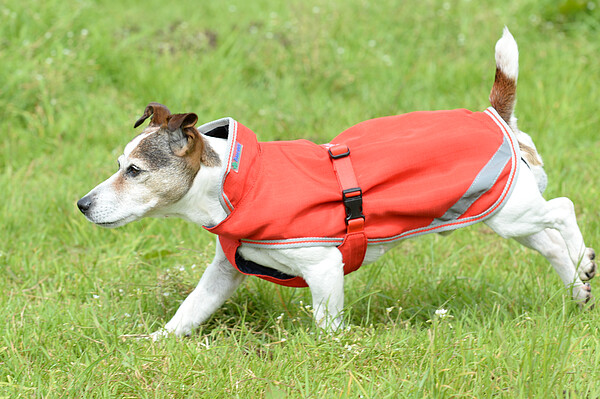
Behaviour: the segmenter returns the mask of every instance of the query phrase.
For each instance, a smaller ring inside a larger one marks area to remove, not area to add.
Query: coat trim
[[[233,160],[235,153],[237,138],[237,123],[232,117],[226,117],[201,125],[198,129],[199,133],[211,136],[216,134],[210,133],[218,129],[226,127],[227,129],[227,136],[222,138],[227,138],[227,159],[225,163],[222,167],[219,188],[219,199],[222,207],[228,216],[234,209],[234,207],[224,191],[224,186],[225,180],[232,169]]]

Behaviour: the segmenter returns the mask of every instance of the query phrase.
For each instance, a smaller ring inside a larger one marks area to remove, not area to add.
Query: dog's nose
[[[80,211],[85,214],[89,209],[91,207],[92,201],[88,196],[81,198],[77,203],[77,205]]]

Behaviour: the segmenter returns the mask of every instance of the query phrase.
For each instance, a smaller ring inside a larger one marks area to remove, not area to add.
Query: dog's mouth
[[[108,228],[115,228],[121,226],[120,222],[102,222],[98,223],[94,223],[97,225],[101,227]]]
[[[98,222],[93,220],[89,220],[91,221],[95,224],[100,227],[107,228],[115,228],[120,227],[127,224],[132,221],[136,220],[136,218],[134,217],[127,217],[125,218],[108,222]]]

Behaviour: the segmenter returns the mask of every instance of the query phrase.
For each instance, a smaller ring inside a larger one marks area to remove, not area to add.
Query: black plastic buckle
[[[335,155],[331,152],[331,148],[329,148],[328,151],[329,154],[332,159],[337,159],[342,158],[349,155],[350,153],[349,147],[348,149],[347,147],[347,151],[343,153],[339,154],[335,154]]]
[[[360,218],[364,219],[362,204],[362,190],[359,188],[350,188],[352,189],[343,190],[343,202],[345,206],[346,212],[346,223],[351,220]],[[350,195],[350,194],[357,193],[358,191],[358,195]]]

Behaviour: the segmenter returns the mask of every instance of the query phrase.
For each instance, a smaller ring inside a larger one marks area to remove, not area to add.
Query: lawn
[[[416,110],[459,108],[484,110],[494,76],[493,48],[507,24],[521,47],[517,111],[520,127],[532,135],[545,161],[549,179],[546,197],[567,196],[573,200],[587,245],[600,249],[598,167],[600,115],[600,2],[574,0],[517,2],[349,0],[307,2],[266,0],[217,2],[184,0],[180,2],[93,0],[64,1],[6,0],[0,6],[0,199],[0,315],[5,321],[0,328],[0,398],[178,398],[182,397],[295,398],[600,397],[600,309],[581,311],[567,296],[557,275],[540,255],[494,235],[483,225],[460,230],[449,237],[427,236],[402,243],[381,260],[346,277],[347,331],[323,335],[312,323],[309,290],[282,287],[251,277],[193,337],[155,342],[135,338],[164,326],[196,283],[214,253],[214,237],[199,227],[180,220],[145,220],[110,231],[86,222],[74,202],[117,169],[116,159],[136,131],[131,127],[149,101],[162,102],[175,112],[196,112],[202,122],[229,115],[257,132],[261,140],[305,138],[324,143],[349,126],[366,119]]]

